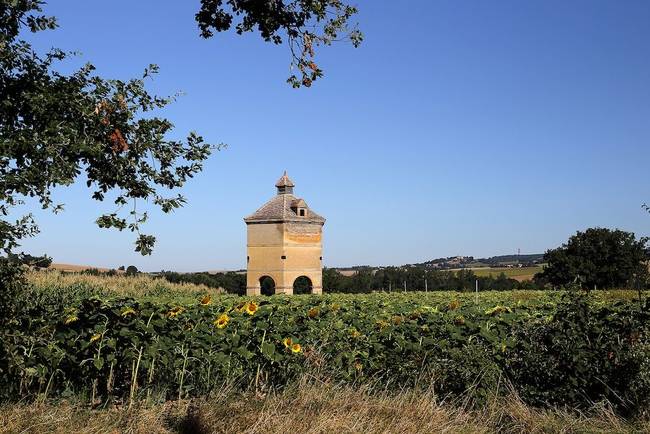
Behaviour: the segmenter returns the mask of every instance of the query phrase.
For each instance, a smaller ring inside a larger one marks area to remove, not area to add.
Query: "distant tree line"
[[[509,278],[503,272],[496,276],[478,276],[471,270],[448,271],[426,270],[420,267],[388,267],[376,270],[366,269],[360,269],[350,276],[344,275],[335,269],[327,268],[323,269],[323,288],[325,292],[356,293],[366,293],[374,291],[396,292],[411,291],[475,291],[478,280],[478,291],[524,289],[534,289],[538,286],[532,282],[522,282]]]

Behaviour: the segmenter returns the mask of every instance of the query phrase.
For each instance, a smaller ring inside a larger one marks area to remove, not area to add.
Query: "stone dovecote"
[[[322,230],[325,219],[310,209],[305,200],[293,195],[295,185],[285,172],[276,184],[277,194],[254,213],[244,219],[247,226],[247,295],[273,294],[293,294],[296,281],[300,278],[298,286],[304,289],[307,285],[310,292],[317,294],[322,293]]]

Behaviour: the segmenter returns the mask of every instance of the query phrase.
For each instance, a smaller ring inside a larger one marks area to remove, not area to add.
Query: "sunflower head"
[[[284,343],[285,348],[291,348],[293,344],[292,338],[288,337],[283,340],[283,345]]]
[[[319,315],[319,309],[316,307],[309,309],[307,314],[309,318],[313,319]]]
[[[171,318],[173,318],[177,316],[183,312],[184,310],[185,309],[179,306],[172,308],[167,315]]]
[[[302,350],[301,344],[295,343],[291,345],[291,349],[292,353],[300,353]]]
[[[221,329],[225,327],[227,327],[226,326],[230,320],[229,316],[225,313],[221,315],[214,321],[214,325],[218,328]]]
[[[92,343],[100,339],[101,338],[101,334],[97,333],[98,334],[94,334],[90,339],[90,343]]]
[[[250,301],[252,302],[247,303],[245,309],[246,313],[250,314],[248,315],[254,315],[258,308],[258,305],[254,302]]]
[[[206,306],[211,304],[212,303],[212,299],[211,295],[208,294],[201,298],[200,303],[201,305]]]
[[[65,318],[64,323],[66,325],[68,325],[77,321],[78,321],[78,317],[76,315],[72,314]]]
[[[125,309],[124,309],[121,314],[122,317],[127,317],[127,316],[136,314],[136,312],[133,308],[129,307]]]

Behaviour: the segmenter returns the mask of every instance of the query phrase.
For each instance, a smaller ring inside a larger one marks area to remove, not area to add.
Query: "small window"
[[[301,216],[305,216],[305,211],[304,209],[300,209],[299,211],[299,215]]]
[[[250,260],[250,258],[248,255],[247,257],[247,262],[251,261]]]
[[[281,259],[285,260],[283,259],[286,259],[286,255],[282,255],[281,258]]]
[[[321,262],[323,258],[322,257],[321,255],[320,258]]]

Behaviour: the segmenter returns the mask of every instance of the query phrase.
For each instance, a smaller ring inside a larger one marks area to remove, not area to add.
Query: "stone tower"
[[[269,294],[294,294],[294,283],[297,288],[317,294],[322,294],[322,228],[326,220],[311,210],[303,199],[296,197],[293,193],[294,184],[285,173],[276,183],[277,195],[252,214],[244,219],[247,226],[247,295],[259,295],[263,292]]]

